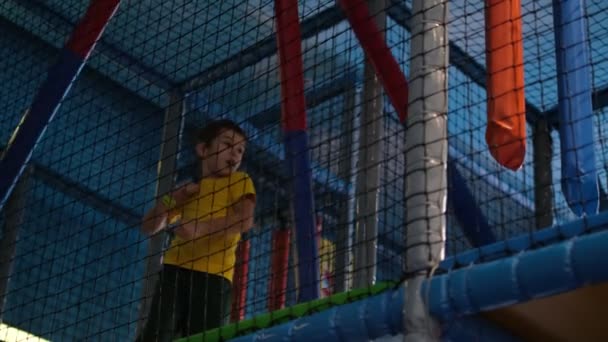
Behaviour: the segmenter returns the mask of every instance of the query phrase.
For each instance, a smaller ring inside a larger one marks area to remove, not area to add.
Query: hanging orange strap
[[[510,169],[515,170],[519,169],[523,163],[525,155],[526,143],[524,75],[522,30],[521,9],[520,0],[486,0],[486,49],[487,79],[487,120],[486,141],[492,155],[498,163]]]

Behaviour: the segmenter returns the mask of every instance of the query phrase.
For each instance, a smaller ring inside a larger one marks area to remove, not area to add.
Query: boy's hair
[[[245,133],[241,127],[233,121],[228,119],[220,119],[211,121],[198,131],[196,138],[198,143],[203,143],[207,145],[211,143],[225,130],[231,130],[243,137],[245,141],[247,141],[247,137]]]

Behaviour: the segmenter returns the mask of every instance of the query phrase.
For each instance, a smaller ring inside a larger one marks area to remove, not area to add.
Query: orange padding
[[[286,299],[289,264],[290,230],[288,229],[281,229],[273,232],[272,237],[272,246],[271,271],[269,284],[268,311],[274,311],[284,308]]]
[[[231,322],[236,322],[244,319],[245,317],[246,300],[248,277],[248,265],[250,249],[250,240],[241,240],[238,245],[236,252],[237,260],[235,267],[233,282],[233,290],[232,288],[233,297],[231,309]]]
[[[483,316],[503,327],[504,329],[526,341],[608,341],[608,283],[590,286],[561,294],[531,301],[484,313]]]
[[[526,135],[525,118],[526,112],[524,86],[523,46],[520,0],[486,0],[486,53],[487,75],[487,120],[486,141],[492,155],[499,164],[513,170],[520,168],[524,161],[526,145]]]

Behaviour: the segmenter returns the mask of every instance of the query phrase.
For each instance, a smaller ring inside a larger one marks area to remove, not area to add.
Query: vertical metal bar
[[[174,185],[177,156],[179,149],[181,129],[184,112],[184,95],[175,89],[169,96],[169,105],[166,109],[164,118],[160,157],[157,168],[158,178],[156,189],[156,197],[159,198],[163,195],[171,191]],[[139,309],[139,317],[137,329],[138,333],[143,330],[150,308],[151,302],[158,279],[161,266],[161,259],[163,248],[167,238],[166,234],[162,233],[150,237],[148,242],[146,264],[142,289],[142,296]]]
[[[340,0],[339,3],[344,11],[350,24],[352,29],[365,53],[366,61],[373,68],[378,79],[377,80],[383,87],[389,100],[392,104],[401,121],[404,122],[407,116],[407,110],[408,86],[407,81],[397,61],[392,54],[390,48],[387,44],[384,36],[386,16],[385,12],[386,8],[386,1],[364,0]]]
[[[272,248],[271,253],[271,271],[268,289],[269,296],[268,299],[268,312],[281,309],[285,306],[289,268],[290,236],[290,231],[288,227],[282,226],[272,232],[272,237],[271,244]]]
[[[347,200],[341,203],[340,218],[338,222],[336,234],[336,260],[334,276],[334,293],[338,293],[346,291],[350,288],[349,284],[352,270],[351,265],[352,238],[355,210],[355,204],[354,191],[350,186]],[[344,95],[344,112],[342,116],[343,125],[342,123],[343,131],[340,144],[341,148],[341,156],[338,167],[338,174],[339,178],[345,180],[350,184],[354,184],[356,177],[352,171],[355,169],[354,159],[355,145],[355,112],[358,105],[356,99],[357,95],[357,91],[354,83],[345,89]]]
[[[4,309],[8,295],[8,288],[12,272],[18,234],[23,222],[23,218],[25,211],[27,195],[29,187],[30,178],[32,171],[32,166],[28,166],[24,171],[20,179],[10,197],[4,210],[5,218],[5,223],[3,228],[2,237],[0,241],[0,322],[2,320]]]
[[[377,240],[379,200],[381,167],[383,155],[384,109],[383,92],[381,84],[372,65],[366,61],[364,71],[363,98],[361,119],[359,168],[357,186],[357,193],[358,223],[355,249],[354,282],[353,286],[357,288],[371,286],[375,283],[376,276]],[[374,16],[378,28],[384,37],[384,32],[386,27],[385,0],[369,0],[369,13]]]
[[[437,326],[428,314],[421,291],[421,284],[436,267],[444,256],[445,245],[447,188],[447,158],[448,152],[447,129],[447,116],[448,42],[447,23],[448,11],[447,0],[414,0],[412,11],[411,53],[410,60],[410,91],[406,141],[406,185],[405,189],[406,205],[405,243],[406,247],[406,271],[412,275],[406,286],[408,300],[404,306],[404,314],[405,341],[432,341],[438,339]]]
[[[534,175],[534,189],[535,211],[535,224],[537,229],[549,227],[553,225],[553,218],[552,159],[552,143],[551,132],[547,118],[539,117],[536,121],[533,130],[533,153]]]
[[[247,287],[249,272],[249,266],[251,241],[247,233],[243,234],[239,242],[235,253],[237,262],[235,266],[233,282],[232,299],[232,303],[230,315],[230,322],[237,322],[245,318],[247,297]]]

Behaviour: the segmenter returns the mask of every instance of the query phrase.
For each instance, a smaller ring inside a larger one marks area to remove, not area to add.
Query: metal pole
[[[180,130],[184,114],[184,95],[178,91],[172,91],[169,95],[170,102],[165,112],[161,145],[161,151],[158,166],[158,178],[156,192],[157,198],[171,191],[174,185],[175,171],[180,138]],[[142,289],[142,296],[139,309],[139,316],[137,328],[137,334],[142,331],[146,321],[161,267],[161,258],[165,241],[167,237],[163,232],[150,237],[148,242],[146,264]]]
[[[384,123],[383,116],[384,108],[382,87],[373,67],[370,63],[366,60],[364,71],[363,98],[361,120],[359,166],[357,184],[357,204],[358,212],[355,250],[354,281],[354,287],[358,288],[371,286],[375,283],[376,273],[378,216],[381,166],[381,161],[383,157],[383,139]],[[368,2],[370,14],[374,16],[379,31],[384,34],[386,26],[385,0],[371,0]]]
[[[338,293],[346,291],[350,288],[349,283],[352,270],[351,266],[352,236],[353,229],[355,204],[354,191],[349,189],[347,200],[340,202],[340,218],[337,225],[336,238],[336,259],[334,277],[334,293]],[[357,101],[357,92],[354,83],[345,89],[344,95],[343,131],[341,139],[341,156],[338,167],[338,175],[340,179],[347,180],[349,184],[354,184],[354,175],[352,171],[355,168],[353,155],[355,147],[355,112],[358,105]]]
[[[553,201],[552,180],[552,141],[550,127],[546,118],[540,118],[535,121],[533,136],[533,150],[534,178],[535,224],[537,229],[549,227],[553,225]]]
[[[8,201],[4,211],[5,217],[5,223],[3,229],[2,238],[0,241],[0,322],[2,320],[4,309],[8,295],[8,288],[12,272],[18,234],[23,222],[23,218],[25,211],[27,195],[31,173],[32,173],[32,166],[25,169],[20,179]]]
[[[227,78],[236,73],[265,59],[275,55],[278,51],[276,37],[273,35],[263,39],[239,52],[208,68],[187,80],[182,85],[183,91],[188,92],[203,88],[220,80]],[[304,40],[316,36],[318,33],[336,26],[344,19],[344,15],[336,5],[321,11],[316,15],[305,18],[300,24],[301,39]]]
[[[447,89],[448,47],[447,21],[448,13],[447,0],[413,0],[413,8],[411,40],[409,114],[407,122],[406,153],[406,222],[405,226],[406,270],[411,276],[406,286],[408,300],[404,306],[404,326],[406,333],[403,341],[435,341],[439,339],[438,327],[429,315],[424,303],[424,293],[421,293],[421,284],[432,272],[444,256],[445,238],[447,186],[447,158],[448,152],[447,129],[447,108],[448,104]]]

